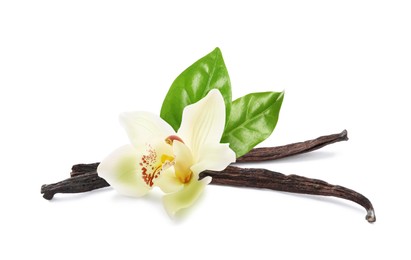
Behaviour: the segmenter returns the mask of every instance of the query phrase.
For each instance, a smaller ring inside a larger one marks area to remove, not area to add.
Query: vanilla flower
[[[220,92],[215,89],[209,92],[206,97],[193,104],[186,106],[183,112],[181,125],[176,134],[171,126],[158,116],[147,112],[134,112],[121,114],[120,119],[131,141],[131,145],[126,145],[116,150],[101,162],[97,170],[99,176],[103,178],[115,189],[123,195],[139,197],[144,195],[156,185],[164,192],[163,203],[168,213],[173,216],[178,210],[189,207],[195,202],[212,178],[207,176],[199,181],[199,174],[205,170],[221,171],[237,159],[234,153],[227,144],[220,144],[225,124],[225,106],[223,98]]]

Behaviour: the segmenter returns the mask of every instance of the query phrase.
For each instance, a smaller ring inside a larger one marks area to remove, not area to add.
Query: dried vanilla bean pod
[[[337,142],[343,141],[347,141],[348,139],[347,131],[343,129],[342,133],[323,136],[314,139],[282,146],[272,147],[254,148],[248,153],[238,158],[236,162],[256,162],[274,160],[308,152],[319,149],[327,145]]]
[[[230,166],[221,172],[211,171],[205,171],[200,174],[200,179],[210,175],[213,178],[211,184],[230,186],[260,188],[295,193],[316,195],[331,196],[352,201],[364,207],[367,212],[366,219],[369,223],[376,221],[375,214],[372,204],[366,197],[355,191],[341,186],[329,184],[323,181],[304,177],[296,175],[285,175],[281,173],[271,171],[264,169],[242,168]],[[54,194],[59,193],[76,193],[89,191],[109,186],[107,182],[98,176],[95,170],[91,172],[82,171],[88,166],[83,164],[73,166],[74,172],[77,171],[77,174],[70,178],[55,184],[43,185],[41,189],[44,198],[49,200],[53,198]]]
[[[71,177],[78,176],[76,175],[81,175],[85,173],[95,172],[96,173],[99,162],[95,163],[85,164],[77,164],[72,166],[72,171],[70,174]]]
[[[81,193],[90,191],[110,186],[106,181],[98,176],[96,172],[84,173],[74,177],[52,184],[42,185],[41,189],[41,193],[45,199],[50,200],[53,198],[56,193]]]
[[[322,136],[315,139],[305,141],[281,146],[273,147],[254,148],[249,152],[241,157],[237,158],[236,162],[242,163],[243,162],[256,162],[263,161],[274,160],[291,156],[309,152],[319,149],[327,145],[338,142],[348,140],[347,131],[343,130],[341,133]],[[71,174],[72,178],[73,177],[84,172],[88,172],[95,171],[99,163],[94,163],[90,164],[80,164],[74,165]]]
[[[206,171],[200,174],[200,178],[207,176],[213,177],[211,184],[224,185],[224,186],[247,187],[268,189],[293,193],[328,196],[349,200],[358,204],[365,208],[367,212],[366,216],[366,220],[371,223],[376,221],[375,211],[370,200],[361,194],[353,190],[337,185],[333,185],[321,180],[295,175],[285,175],[281,173],[272,171],[266,169],[250,168],[242,168],[230,166],[221,172],[211,171]]]

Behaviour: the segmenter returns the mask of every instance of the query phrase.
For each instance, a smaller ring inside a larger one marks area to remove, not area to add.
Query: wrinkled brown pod
[[[211,184],[230,186],[258,188],[287,192],[326,196],[331,196],[352,201],[364,207],[367,211],[366,220],[371,223],[376,221],[375,212],[371,203],[365,196],[353,190],[337,185],[332,185],[324,181],[295,175],[288,175],[264,169],[244,168],[230,166],[221,172],[211,171],[205,171],[200,174],[200,179],[209,176],[213,178]],[[99,163],[94,163],[90,164],[77,164],[72,167],[71,178],[62,181],[54,184],[44,185],[40,189],[45,199],[51,200],[56,193],[78,193],[90,191],[109,186],[107,182],[98,176],[96,171]],[[307,152],[318,149],[326,145],[341,141],[348,140],[347,131],[344,131],[338,134],[324,136],[311,140],[277,147],[255,148],[247,154],[237,159],[237,162],[251,162],[273,160]]]

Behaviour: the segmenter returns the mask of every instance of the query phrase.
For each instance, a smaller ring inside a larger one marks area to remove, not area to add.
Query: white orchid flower
[[[168,214],[172,216],[179,210],[191,206],[198,198],[207,184],[211,182],[211,176],[199,180],[199,174],[205,170],[219,171],[225,169],[228,165],[236,160],[235,154],[228,145],[219,143],[225,127],[225,106],[223,98],[220,92],[215,89],[209,92],[206,97],[195,103],[186,107],[183,112],[181,125],[177,133],[163,120],[158,116],[145,112],[137,112],[125,113],[120,116],[120,120],[129,137],[131,144],[119,148],[102,161],[97,170],[99,176],[103,178],[115,189],[123,195],[139,197],[144,195],[155,186],[160,187],[163,192],[167,193],[163,198],[163,202]]]

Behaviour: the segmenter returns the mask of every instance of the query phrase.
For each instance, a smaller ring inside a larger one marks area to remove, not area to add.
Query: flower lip
[[[154,183],[153,184],[153,180],[159,176],[161,168],[162,165],[155,165],[157,161],[157,154],[155,150],[150,146],[149,145],[147,150],[147,154],[143,154],[141,157],[139,165],[141,166],[142,173],[142,177],[144,181],[148,186],[152,187]]]
[[[151,188],[155,185],[156,179],[158,179],[164,170],[168,169],[170,167],[174,164],[174,158],[172,154],[172,150],[170,146],[165,143],[160,138],[159,140],[148,143],[144,146],[140,146],[141,152],[138,161],[136,162],[140,171],[140,176],[143,180],[145,184]]]

